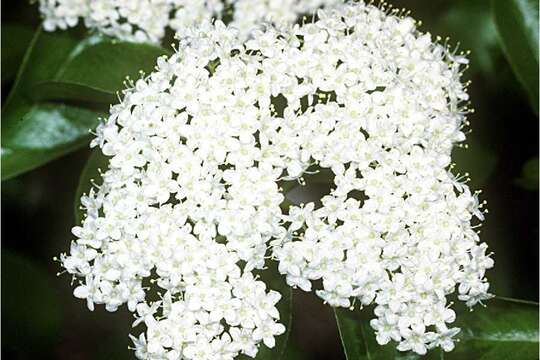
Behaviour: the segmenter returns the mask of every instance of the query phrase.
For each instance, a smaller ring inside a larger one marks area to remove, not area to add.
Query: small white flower
[[[94,310],[94,302],[101,302],[102,295],[98,287],[99,283],[90,275],[87,275],[84,283],[75,288],[73,293],[75,297],[82,299],[86,299],[89,310],[92,311]]]

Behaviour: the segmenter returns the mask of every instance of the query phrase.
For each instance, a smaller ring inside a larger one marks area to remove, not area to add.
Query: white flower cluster
[[[265,61],[280,69],[279,88],[271,88],[271,92],[284,94],[289,104],[279,128],[267,138],[283,148],[289,176],[297,177],[313,164],[330,169],[334,176],[334,188],[320,200],[322,204],[317,210],[314,203],[291,207],[284,219],[288,224],[288,239],[274,248],[280,271],[286,275],[289,284],[307,291],[312,290],[312,281],[321,280],[322,286],[315,293],[331,306],[350,307],[358,299],[360,306],[375,305],[375,318],[371,322],[380,344],[397,341],[399,350],[425,354],[428,349],[438,346],[449,352],[454,346],[452,338],[460,329],[447,327],[456,317],[446,298],[458,288],[458,298],[471,306],[490,297],[484,271],[494,265],[472,224],[473,217],[483,221],[482,206],[470,189],[450,172],[452,145],[465,139],[463,131],[467,109],[460,104],[469,99],[460,80],[462,65],[468,61],[444,46],[433,42],[430,35],[417,32],[413,19],[388,14],[376,7],[357,4],[327,13],[319,13],[319,21],[292,29],[299,42],[291,42],[276,54],[283,41],[270,35],[249,42],[252,48],[269,57]],[[299,99],[306,95],[326,99],[299,112]]]
[[[300,15],[312,15],[314,11],[322,7],[329,8],[342,3],[347,0],[225,0],[233,5],[233,18],[229,26],[234,27],[238,29],[242,38],[245,38],[256,29],[262,29],[263,24],[269,22],[278,27],[282,25],[292,24],[299,20]]]
[[[39,0],[39,9],[44,20],[43,25],[45,30],[50,31],[74,27],[82,20],[87,28],[98,30],[107,35],[127,41],[159,43],[165,35],[167,28],[177,32],[205,21],[209,21],[213,18],[226,18],[232,11],[232,17],[230,25],[239,28],[241,37],[245,38],[256,28],[266,21],[282,24],[294,23],[301,14],[310,13],[322,6],[332,5],[343,0]]]
[[[456,317],[446,297],[458,290],[458,297],[470,306],[489,297],[484,271],[493,264],[471,223],[473,217],[484,218],[475,194],[449,171],[452,146],[464,139],[467,94],[460,80],[463,58],[416,30],[414,21],[360,2],[317,13],[315,21],[278,30],[255,31],[251,40],[243,44],[236,28],[228,28],[219,21],[183,31],[176,54],[158,59],[156,71],[127,90],[121,103],[112,107],[110,117],[98,127],[93,146],[99,145],[110,161],[101,185],[81,200],[87,214],[82,226],[73,228],[76,239],[69,254],[60,257],[66,270],[81,279],[74,295],[113,310],[125,303],[149,329],[134,341],[140,359],[231,359],[239,353],[255,356],[260,341],[272,348],[275,336],[284,332],[275,306],[281,296],[252,275],[254,270],[264,268],[266,257],[273,256],[290,285],[309,291],[313,281],[322,280],[317,294],[332,306],[350,307],[352,298],[364,305],[375,304],[375,318],[371,323],[381,344],[395,340],[399,350],[412,350],[420,354],[435,346],[451,351],[456,328],[447,327]],[[308,180],[313,167],[331,170],[335,186],[317,209],[313,203],[285,208],[281,185]],[[165,291],[158,302],[147,300],[147,280]]]
[[[75,26],[82,20],[87,28],[97,30],[107,35],[127,41],[160,43],[166,33],[166,29],[170,27],[175,30],[188,26],[192,26],[200,21],[207,20],[221,12],[224,7],[221,0],[39,0],[39,10],[44,20],[43,24],[44,30],[51,31],[58,29],[64,30]]]
[[[255,68],[242,63],[242,59],[223,56],[213,75],[205,68],[210,60],[239,47],[236,33],[218,22],[218,28],[208,27],[200,33],[215,36],[214,40],[203,39],[168,59],[159,58],[157,71],[146,80],[139,80],[133,89],[126,91],[122,103],[112,107],[109,119],[97,128],[98,136],[94,141],[111,160],[101,185],[81,200],[87,214],[82,226],[72,229],[78,239],[72,245],[70,254],[60,256],[65,269],[81,279],[81,284],[73,290],[75,296],[86,300],[90,309],[96,304],[103,304],[112,312],[126,302],[129,309],[137,314],[135,325],[145,322],[148,331],[135,340],[137,356],[142,359],[231,359],[240,353],[255,357],[260,342],[271,348],[275,343],[274,337],[285,332],[276,305],[281,296],[278,292],[266,289],[266,285],[252,274],[252,270],[264,268],[268,240],[283,237],[286,232],[282,226],[280,205],[284,199],[276,183],[282,171],[263,159],[255,165],[261,154],[254,135],[260,127],[257,121],[256,93],[252,91],[251,100],[244,90],[228,96],[224,91],[237,87],[235,69],[244,72],[244,89],[256,77]],[[159,301],[151,302],[146,299],[147,289],[142,282],[149,279],[165,292]],[[217,48],[215,41],[225,44]]]

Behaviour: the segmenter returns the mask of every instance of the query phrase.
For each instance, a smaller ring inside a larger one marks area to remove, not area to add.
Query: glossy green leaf
[[[61,70],[55,78],[55,80],[82,84],[114,93],[123,89],[125,78],[138,79],[141,72],[146,73],[153,71],[158,57],[166,54],[170,55],[171,52],[153,45],[124,42],[98,36],[86,40],[90,44],[82,47]]]
[[[13,80],[21,63],[26,50],[32,38],[34,31],[28,26],[12,23],[5,24],[2,24],[1,29],[1,81],[3,85]]]
[[[504,52],[515,74],[527,91],[534,110],[538,113],[538,96],[539,76],[538,72],[539,64],[539,37],[538,33],[539,21],[539,4],[537,0],[493,0],[493,13],[501,44]]]
[[[445,353],[445,359],[460,359],[469,358],[479,360],[530,360],[539,358],[539,333],[538,329],[539,321],[538,303],[513,299],[501,298],[496,298],[487,302],[487,307],[475,307],[473,311],[467,311],[457,316],[456,325],[463,329],[459,335],[460,342],[456,344],[455,350],[447,355]]]
[[[81,204],[80,200],[82,195],[89,193],[94,184],[98,185],[102,183],[101,172],[106,171],[108,167],[109,157],[107,157],[102,153],[100,149],[95,149],[90,156],[81,174],[76,192],[74,204],[74,212],[76,224],[80,224],[84,217],[84,213],[81,208]]]
[[[371,351],[370,346],[365,335],[368,320],[361,319],[357,309],[351,310],[343,308],[334,308],[334,312],[344,352],[347,360],[362,359],[367,359]],[[381,349],[377,352],[386,354],[386,349]]]
[[[2,111],[2,180],[7,179],[34,168],[88,143],[90,130],[96,126],[99,117],[107,113],[109,103],[117,101],[116,92],[125,88],[124,82],[127,76],[135,79],[140,76],[140,71],[150,72],[153,68],[157,57],[167,52],[161,48],[150,45],[120,42],[97,34],[81,41],[68,32],[58,33],[45,33],[38,29],[24,57],[17,79]],[[50,102],[51,98],[65,103]]]
[[[376,340],[375,335],[369,323],[370,315],[372,318],[371,309],[360,310],[359,307],[352,311],[344,308],[335,308],[334,311],[343,349],[347,360],[386,360],[393,359],[408,360],[419,359],[421,357],[411,352],[401,352],[396,349],[395,343],[391,343],[383,346],[379,345]],[[440,355],[440,350],[435,350],[424,357],[424,359],[439,359]]]
[[[171,53],[163,48],[148,44],[137,44],[115,40],[98,35],[94,35],[78,45],[70,59],[59,69],[53,79],[36,83],[31,90],[31,94],[34,99],[78,99],[88,101],[103,101],[109,103],[117,100],[116,93],[125,88],[126,78],[138,79],[142,73],[152,71],[159,56]]]
[[[117,95],[111,91],[86,85],[83,85],[79,83],[55,80],[50,80],[37,83],[32,88],[30,95],[33,101],[37,102],[51,100],[72,101],[84,101],[88,103],[97,103],[110,104],[118,101]]]
[[[2,131],[2,146],[1,150],[2,172],[2,179],[10,178],[33,168],[40,164],[68,153],[86,144],[90,138],[89,129],[94,128],[100,115],[96,112],[62,104],[46,103],[37,104],[22,106],[18,109],[20,113],[18,121],[14,121],[13,125]],[[3,121],[8,121],[9,118],[4,118]]]
[[[458,335],[455,349],[451,352],[446,353],[439,349],[432,350],[425,356],[419,356],[413,353],[403,353],[395,350],[395,342],[382,346],[377,344],[374,333],[369,324],[369,315],[359,310],[335,309],[336,318],[344,351],[348,360],[364,359],[373,360],[406,359],[438,359],[457,360],[464,359],[487,360],[529,360],[538,359],[538,303],[502,298],[496,298],[488,301],[487,307],[478,306],[472,311],[466,310],[458,314],[455,325],[462,329]]]
[[[42,30],[38,29],[35,34],[24,57],[14,86],[2,110],[2,150],[1,154],[2,168],[2,180],[15,176],[75,149],[87,141],[89,129],[96,125],[100,114],[87,110],[77,109],[76,107],[51,103],[36,103],[30,100],[27,94],[28,89],[36,82],[42,81],[54,77],[61,65],[77,46],[77,41],[67,35],[60,35],[42,34]],[[78,119],[79,115],[84,115],[83,122]]]

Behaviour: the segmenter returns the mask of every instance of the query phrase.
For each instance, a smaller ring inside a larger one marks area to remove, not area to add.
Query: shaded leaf
[[[113,103],[117,97],[115,93],[105,89],[97,88],[79,83],[55,80],[46,81],[40,82],[34,85],[30,94],[33,100],[37,102],[47,100],[79,100],[91,103],[104,103],[106,104]]]
[[[82,195],[88,194],[94,183],[98,185],[102,184],[101,172],[105,172],[108,166],[109,158],[104,155],[103,154],[100,149],[95,149],[90,156],[81,174],[75,196],[74,207],[74,212],[76,224],[80,224],[84,217],[84,213],[81,208],[81,204],[80,200]]]
[[[62,319],[62,311],[59,296],[52,285],[53,281],[51,277],[44,268],[30,259],[9,251],[3,250],[2,255],[2,293],[7,296],[2,297],[2,326],[10,331],[4,331],[2,335],[2,349],[14,349],[19,353],[23,352],[30,357],[40,356],[45,353],[50,353],[60,337],[60,327]]]
[[[1,56],[1,81],[3,85],[14,79],[21,63],[26,50],[33,36],[34,32],[29,26],[22,25],[14,23],[4,23],[1,27],[1,43],[2,47]]]
[[[123,89],[126,77],[137,80],[140,76],[140,72],[147,73],[153,71],[158,57],[162,55],[170,54],[171,52],[160,47],[148,44],[133,43],[120,41],[97,35],[95,35],[81,44],[75,53],[63,66],[58,72],[54,79],[62,82],[75,83],[106,91],[112,93]]]
[[[538,303],[502,298],[496,298],[489,301],[486,308],[479,306],[472,311],[465,310],[458,314],[455,325],[463,330],[458,334],[455,350],[447,353],[439,349],[430,350],[426,356],[419,356],[413,353],[402,353],[395,349],[396,344],[392,343],[382,346],[377,344],[374,332],[369,323],[369,310],[362,311],[358,310],[351,311],[343,308],[335,309],[336,318],[344,351],[348,360],[364,359],[375,360],[400,359],[441,359],[514,360],[527,360],[538,359]]]
[[[334,311],[343,349],[347,360],[380,360],[395,359],[406,360],[420,359],[421,357],[411,352],[401,352],[396,349],[396,344],[392,342],[386,345],[382,346],[377,343],[374,332],[369,323],[370,315],[372,318],[371,309],[362,309],[356,308],[352,311],[345,308],[335,308]],[[436,349],[422,359],[439,359],[441,351]]]
[[[499,46],[495,24],[490,12],[490,3],[485,0],[466,0],[462,1],[453,1],[450,8],[444,14],[440,21],[435,25],[441,34],[447,34],[451,36],[450,43],[456,42],[460,42],[460,49],[473,51],[469,54],[470,61],[471,72],[480,71],[492,75],[495,71],[495,63],[498,57],[501,56],[501,51]]]
[[[308,360],[309,358],[307,354],[303,351],[299,349],[297,345],[295,345],[291,340],[293,339],[290,339],[286,347],[285,351],[282,357],[283,360]]]
[[[163,48],[148,44],[141,44],[119,41],[99,35],[95,35],[81,42],[75,50],[72,55],[58,70],[54,77],[46,81],[36,83],[31,90],[31,96],[35,99],[70,99],[111,103],[117,100],[116,93],[125,88],[125,78],[138,79],[142,72],[152,72],[158,57],[170,53]]]
[[[2,111],[2,150],[1,154],[2,166],[2,180],[9,178],[31,169],[75,149],[86,142],[88,138],[88,130],[97,124],[99,114],[88,110],[77,109],[72,106],[53,104],[38,104],[29,100],[25,93],[34,82],[43,80],[53,77],[60,65],[70,54],[77,45],[76,40],[66,35],[60,35],[42,34],[42,30],[38,29],[35,34],[24,57],[23,61],[13,88],[7,99]],[[82,127],[74,125],[79,122],[78,116],[83,114],[85,119],[80,123],[91,127]],[[49,140],[54,143],[48,144]]]
[[[539,94],[538,90],[539,76],[538,72],[539,62],[539,41],[538,30],[539,4],[537,0],[493,0],[493,13],[502,48],[515,74],[527,91],[532,106],[536,113],[538,113],[538,100]]]
[[[85,145],[89,139],[88,132],[97,125],[99,117],[108,112],[108,104],[116,99],[116,92],[124,88],[124,81],[127,76],[138,79],[140,70],[148,72],[152,70],[158,56],[167,52],[161,48],[150,45],[121,42],[99,35],[92,36],[81,41],[69,32],[55,33],[44,33],[38,29],[24,57],[17,79],[2,111],[2,180],[6,179],[32,169],[66,153]],[[48,99],[86,101],[68,105],[44,101]],[[106,103],[100,105],[88,103]]]
[[[455,175],[460,174],[469,173],[471,180],[468,185],[475,189],[482,187],[489,181],[491,176],[494,174],[498,160],[496,152],[489,148],[483,145],[483,143],[476,138],[474,135],[468,137],[466,142],[467,148],[454,146],[452,153],[452,159],[456,165],[456,169],[452,171]]]
[[[539,179],[539,161],[538,156],[534,158],[530,159],[524,164],[520,178],[516,179],[516,183],[523,188],[529,190],[534,191],[538,191]]]
[[[445,359],[461,359],[468,358],[480,360],[530,360],[539,358],[538,303],[504,298],[494,298],[487,302],[487,307],[475,307],[473,311],[467,311],[457,315],[456,326],[463,328],[459,336],[460,342],[456,344],[455,350],[445,355]]]

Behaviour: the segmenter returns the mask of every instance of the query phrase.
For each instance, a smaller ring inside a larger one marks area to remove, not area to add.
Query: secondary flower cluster
[[[454,346],[452,338],[460,329],[447,327],[456,317],[446,298],[458,288],[458,298],[471,306],[490,297],[484,273],[493,263],[470,222],[475,218],[483,220],[482,206],[470,189],[450,172],[452,145],[465,139],[463,129],[467,109],[460,104],[469,99],[460,80],[462,65],[468,60],[431,41],[431,35],[418,32],[412,18],[389,15],[377,7],[359,4],[326,13],[320,12],[318,21],[293,29],[294,36],[285,46],[283,40],[270,34],[248,42],[248,47],[269,58],[262,61],[262,74],[266,73],[265,64],[280,70],[279,84],[270,84],[271,95],[283,94],[288,103],[283,120],[263,139],[279,146],[289,178],[297,178],[313,164],[330,169],[334,177],[333,190],[321,199],[322,205],[316,209],[314,203],[291,207],[284,220],[288,225],[288,236],[282,243],[274,242],[274,255],[289,284],[307,291],[312,290],[312,281],[321,280],[322,288],[316,290],[317,295],[332,306],[349,307],[357,302],[362,306],[374,304],[376,318],[370,322],[381,345],[396,340],[399,350],[425,354],[428,349],[438,346],[449,352]],[[308,108],[301,109],[302,97],[307,95]]]
[[[447,326],[456,318],[446,298],[457,290],[459,298],[471,306],[489,297],[484,271],[494,265],[470,222],[484,218],[475,193],[450,172],[452,146],[464,139],[467,94],[460,80],[463,58],[416,30],[414,21],[360,2],[317,13],[315,21],[278,30],[272,27],[253,33],[253,38],[244,44],[237,29],[216,21],[183,31],[175,55],[159,58],[156,71],[127,90],[121,103],[112,107],[110,117],[97,128],[96,144],[110,160],[101,185],[81,199],[87,215],[81,226],[73,229],[75,237],[70,254],[60,257],[66,270],[81,280],[74,295],[87,300],[89,308],[102,303],[111,311],[126,303],[148,330],[133,341],[140,359],[233,359],[239,352],[254,357],[261,342],[272,348],[275,336],[285,332],[275,305],[281,297],[253,275],[270,256],[279,262],[279,269],[289,284],[310,291],[315,280],[323,280],[315,293],[332,306],[375,305],[372,323],[380,345],[395,340],[399,350],[412,350],[420,354],[436,346],[451,350],[457,329]],[[308,182],[313,169],[328,169],[334,176],[334,187],[317,209],[313,203],[285,208],[281,185]],[[158,300],[150,301],[147,281],[163,290]]]
[[[229,25],[238,28],[242,37],[246,38],[252,30],[260,26],[263,22],[268,21],[278,24],[294,23],[301,14],[310,13],[324,5],[333,5],[341,0],[39,0],[39,8],[44,20],[43,25],[46,31],[53,31],[57,29],[65,29],[76,26],[82,19],[86,27],[97,30],[107,35],[127,41],[159,43],[164,37],[168,29],[177,32],[205,21],[209,21],[214,18],[228,18],[232,16]]]

